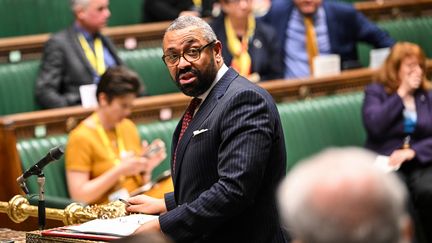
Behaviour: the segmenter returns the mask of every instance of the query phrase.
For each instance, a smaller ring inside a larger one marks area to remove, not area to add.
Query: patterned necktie
[[[310,75],[313,75],[313,58],[319,54],[318,46],[317,41],[315,29],[312,17],[305,17],[304,19],[305,31],[306,49],[308,54],[310,71]]]
[[[182,122],[181,130],[179,136],[179,137],[174,155],[173,166],[173,172],[175,172],[176,159],[176,155],[179,144],[187,128],[192,120],[195,110],[198,107],[202,100],[198,98],[193,98],[188,107],[183,117]]]

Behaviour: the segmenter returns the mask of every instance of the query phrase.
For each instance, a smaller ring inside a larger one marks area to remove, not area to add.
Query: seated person
[[[394,45],[390,53],[378,74],[376,82],[367,86],[362,110],[364,123],[367,133],[366,147],[380,154],[389,156],[389,163],[397,168],[399,167],[398,172],[405,180],[412,196],[414,205],[418,212],[423,228],[430,232],[432,228],[432,212],[430,205],[432,205],[432,95],[429,82],[426,78],[426,59],[423,51],[418,45],[405,42],[401,42]],[[427,242],[432,242],[431,234]]]
[[[102,75],[96,93],[99,106],[94,113],[84,120],[70,133],[66,149],[65,159],[68,187],[71,198],[77,201],[88,203],[104,203],[121,198],[127,198],[129,192],[150,181],[152,170],[166,157],[165,146],[161,140],[155,140],[149,146],[146,141],[141,144],[139,135],[136,127],[131,120],[126,118],[131,112],[133,101],[139,92],[140,84],[138,76],[133,72],[120,65],[109,69]],[[161,149],[150,156],[143,156],[148,150],[156,146]]]
[[[142,14],[142,22],[152,22],[173,20],[180,16],[185,15],[195,16],[202,17],[207,17],[212,16],[212,10],[213,4],[216,0],[150,0],[145,0],[143,5]]]
[[[253,0],[219,0],[223,13],[211,22],[211,26],[222,43],[223,48],[222,53],[224,57],[224,61],[245,77],[252,81],[258,81],[282,78],[282,72],[283,66],[278,54],[277,37],[276,33],[272,27],[259,20],[256,20],[253,14]]]
[[[324,151],[312,157],[299,162],[289,173],[279,187],[278,195],[280,213],[283,223],[294,238],[294,243],[405,243],[412,242],[411,221],[406,209],[407,193],[405,185],[393,174],[384,172],[372,165],[377,155],[363,149],[355,148],[333,148]]]
[[[360,66],[357,53],[357,41],[365,42],[376,48],[390,47],[394,44],[394,40],[386,33],[381,30],[367,19],[363,14],[359,12],[350,4],[331,1],[317,0],[273,0],[271,8],[266,16],[263,17],[265,22],[273,26],[278,34],[278,39],[281,43],[281,49],[279,53],[282,57],[284,68],[284,78],[296,78],[305,77],[313,74],[312,65],[313,58],[318,55],[327,54],[338,54],[341,59],[341,69],[355,68]]]
[[[45,45],[42,61],[36,83],[35,92],[37,103],[43,108],[53,108],[79,105],[81,102],[79,89],[80,85],[95,84],[98,82],[100,75],[104,72],[107,67],[115,66],[121,63],[114,46],[110,40],[99,32],[106,24],[111,13],[108,8],[109,0],[72,0],[72,8],[75,18],[74,25],[53,35]]]

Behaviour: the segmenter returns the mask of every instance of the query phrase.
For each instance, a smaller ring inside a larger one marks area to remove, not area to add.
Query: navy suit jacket
[[[275,189],[285,174],[286,166],[286,156],[283,132],[278,112],[273,100],[269,93],[242,77],[231,68],[214,87],[197,112],[178,145],[176,157],[175,171],[172,171],[175,192],[164,195],[168,212],[158,217],[162,231],[178,242],[285,242],[279,222],[275,200]],[[174,134],[172,148],[176,148],[181,125],[180,122]],[[209,129],[195,136],[193,131]]]
[[[393,151],[402,147],[406,135],[403,129],[403,112],[404,106],[401,98],[397,93],[391,94],[386,93],[383,85],[375,83],[367,86],[365,90],[365,96],[362,110],[363,114],[363,120],[367,133],[366,147],[380,154],[386,155],[390,155]],[[417,124],[414,132],[411,136],[410,144],[412,149],[416,152],[416,156],[414,160],[420,163],[428,163],[432,162],[432,91],[427,91],[418,90],[415,94],[415,101],[417,113]]]
[[[258,19],[256,22],[256,27],[255,32],[252,38],[249,42],[248,51],[251,57],[252,62],[251,73],[258,72],[261,81],[282,78],[283,76],[283,63],[279,54],[280,48],[278,45],[277,34],[273,28],[262,21]],[[230,64],[232,61],[232,56],[228,49],[226,32],[225,28],[224,19],[225,15],[221,14],[220,16],[212,21],[211,25],[218,38],[222,43],[223,48],[222,53],[225,63]]]
[[[79,42],[75,28],[72,26],[53,35],[45,45],[44,52],[38,77],[36,83],[35,92],[37,100],[40,106],[44,108],[52,108],[79,105],[81,102],[79,91],[79,86],[94,83],[94,71],[91,65],[87,59],[83,50]],[[104,45],[111,53],[117,64],[121,64],[121,59],[117,56],[115,48],[111,41],[106,37],[101,34],[101,39]]]
[[[394,44],[394,40],[385,32],[380,29],[366,18],[363,14],[359,12],[350,4],[336,2],[332,2],[323,0],[322,5],[326,15],[328,32],[330,44],[330,52],[334,54],[340,54],[342,69],[359,66],[357,48],[357,42],[365,42],[376,48],[390,47]],[[284,0],[272,1],[272,6],[268,14],[262,18],[263,20],[273,26],[278,34],[278,38],[281,42],[281,48],[284,48],[284,44],[287,38],[287,28],[292,12],[295,7],[293,1]],[[281,51],[281,55],[285,55],[285,51]]]

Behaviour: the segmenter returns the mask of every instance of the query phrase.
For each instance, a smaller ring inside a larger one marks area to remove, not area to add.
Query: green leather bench
[[[126,66],[127,66],[139,74],[146,88],[148,95],[154,95],[178,92],[178,89],[171,78],[171,77],[166,66],[163,62],[161,57],[163,56],[162,48],[146,48],[138,49],[130,51],[124,50],[119,52],[119,56],[124,62]]]
[[[0,14],[1,18],[0,25],[0,37],[7,37],[46,33],[56,32],[72,24],[73,22],[73,15],[70,9],[70,0],[0,0]],[[111,15],[108,26],[116,26],[133,24],[137,24],[141,22],[141,6],[144,0],[110,0],[110,7]]]
[[[277,105],[280,114],[284,132],[287,154],[287,171],[300,160],[312,155],[327,147],[338,146],[363,146],[365,139],[365,133],[361,118],[361,106],[364,95],[360,92],[322,97],[312,99],[286,103],[281,103]],[[68,198],[64,169],[64,158],[56,162],[51,163],[45,167],[47,204],[52,207],[63,208],[71,202]],[[27,169],[46,154],[49,149],[60,144],[66,144],[67,135],[61,135],[42,138],[19,140],[17,147],[22,162],[23,170]],[[141,138],[150,141],[156,138],[160,138],[166,143],[168,155],[170,154],[172,135],[178,120],[137,125]],[[169,168],[169,155],[153,172],[152,179],[156,178]],[[29,178],[28,186],[31,193],[37,194],[38,188],[35,178]],[[59,198],[65,198],[62,202]],[[56,204],[51,203],[55,199]]]
[[[46,202],[47,207],[64,209],[67,205],[73,202],[69,197],[66,181],[65,174],[64,155],[62,158],[47,165],[43,170],[46,180],[45,188]],[[17,143],[17,149],[20,156],[23,171],[25,171],[47,154],[50,149],[59,145],[65,145],[67,142],[67,135],[59,135],[41,138],[23,139]],[[171,141],[173,132],[177,124],[177,120],[162,122],[156,122],[148,124],[142,124],[138,125],[138,130],[141,138],[151,141],[157,138],[161,138],[167,146],[167,153],[169,154],[171,150]],[[37,176],[32,176],[27,179],[27,186],[30,193],[29,198],[31,203],[37,205],[39,187],[37,183]],[[152,174],[152,179],[155,180],[167,170],[170,166],[169,155],[159,166],[155,168]]]
[[[40,109],[35,100],[34,93],[35,82],[37,77],[40,61],[38,60],[31,60],[18,63],[8,64],[0,64],[0,116],[9,114],[33,111]],[[148,95],[154,95],[177,92],[179,91],[171,78],[167,69],[161,58],[162,52],[162,48],[144,48],[129,51],[120,49],[119,54],[126,65],[138,73],[146,88]]]
[[[422,17],[418,18],[402,19],[395,20],[378,22],[377,25],[382,29],[388,32],[391,37],[398,41],[406,41],[410,42],[415,43],[422,47],[427,57],[432,58],[432,47],[430,39],[430,33],[432,33],[432,17]],[[363,43],[360,43],[358,46],[359,57],[360,61],[363,66],[369,66],[369,53],[371,49],[371,46]]]
[[[365,131],[363,127],[361,116],[361,107],[363,99],[363,92],[321,97],[308,100],[278,104],[278,108],[281,118],[283,126],[287,153],[287,171],[300,160],[312,155],[328,147],[337,146],[363,146],[365,141]]]
[[[40,109],[36,103],[34,93],[35,81],[37,76],[39,61],[27,61],[14,64],[4,64],[0,65],[0,115],[13,114],[13,113],[33,111]]]

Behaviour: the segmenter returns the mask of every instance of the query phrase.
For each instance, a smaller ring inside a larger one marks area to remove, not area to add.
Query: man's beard
[[[202,72],[199,70],[192,67],[180,70],[176,75],[175,83],[179,88],[185,95],[193,97],[197,97],[206,92],[211,86],[216,76],[217,72],[213,56],[211,58],[210,63],[204,71]],[[189,72],[193,74],[197,77],[194,82],[186,84],[180,84],[179,78],[181,74],[187,73]]]

